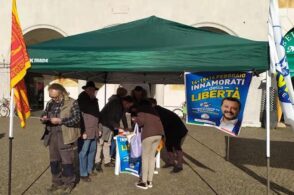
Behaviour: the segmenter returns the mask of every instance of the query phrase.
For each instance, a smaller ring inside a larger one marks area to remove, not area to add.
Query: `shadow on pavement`
[[[230,151],[229,152],[229,161],[250,176],[258,181],[262,184],[266,186],[267,184],[267,179],[259,175],[244,165],[251,165],[263,167],[267,167],[266,156],[266,141],[264,140],[241,138],[230,137],[229,146]],[[271,141],[271,150],[270,167],[276,168],[280,168],[294,170],[294,163],[293,165],[294,157],[294,143],[290,142],[282,141]],[[277,193],[282,192],[286,194],[293,194],[294,192],[291,191],[273,182],[270,182],[271,189]]]
[[[44,173],[49,169],[50,165],[48,165],[42,173],[28,186],[21,194],[22,195],[23,195],[33,186]]]
[[[212,172],[216,172],[215,171],[201,163],[201,162],[198,161],[188,154],[184,152],[185,153],[183,153],[185,158],[186,158],[190,161],[197,166],[202,168],[207,169]],[[184,162],[187,164],[188,164],[186,161]]]
[[[190,169],[197,175],[198,175],[198,176],[210,189],[212,191],[216,194],[218,194],[212,186],[198,173],[190,164],[185,162]]]
[[[184,158],[185,158],[192,162],[193,164],[201,168],[208,169],[210,171],[215,172],[215,171],[208,167],[192,157],[192,156],[184,152],[183,153]],[[168,163],[167,150],[166,152],[165,146],[161,151],[161,159],[165,162],[163,163]],[[184,159],[184,164],[188,164],[186,160]]]
[[[223,157],[208,146],[202,143],[198,140],[190,135],[189,136],[193,139],[211,151],[215,154],[225,159],[229,159],[229,162],[240,169],[253,178],[265,186],[267,185],[267,179],[259,175],[245,166],[246,165],[251,165],[263,167],[267,167],[265,154],[266,152],[266,144],[265,140],[252,139],[244,138],[239,138],[231,137],[228,143],[228,137],[226,137],[226,151],[229,149],[229,154],[226,152],[226,156]],[[291,163],[294,161],[294,143],[290,142],[280,141],[271,141],[271,151],[270,166],[276,168],[281,168],[294,170],[294,164]],[[278,194],[282,192],[286,194],[294,194],[293,192],[273,182],[270,182],[270,186],[271,190]],[[209,186],[212,191],[216,193],[214,189],[188,164],[189,167]]]
[[[184,152],[183,151],[183,156],[195,165],[201,168],[208,169],[210,171],[215,172],[215,171],[208,167],[203,164],[195,159],[190,155]],[[184,164],[185,164],[200,178],[210,189],[212,191],[216,194],[218,194],[215,190],[194,168],[184,159]],[[166,164],[168,161],[167,152],[165,146],[161,151],[161,158]]]
[[[258,181],[265,186],[267,186],[267,179],[255,173],[255,172],[244,166],[239,164],[236,164],[232,162],[232,164],[233,164],[240,169],[246,173],[250,176]],[[294,192],[287,189],[282,186],[279,185],[273,182],[270,182],[270,189],[276,193],[276,194],[280,194],[280,192],[282,192],[286,194],[294,194]]]
[[[5,137],[5,133],[0,133],[0,139],[4,137]]]
[[[207,145],[201,142],[188,133],[188,136],[192,139],[200,144],[209,150],[213,153],[222,158],[225,158],[220,154],[218,153]]]
[[[267,165],[265,156],[266,152],[266,144],[265,140],[252,139],[244,138],[240,138],[230,137],[229,149],[230,147],[229,156],[230,162],[236,164],[261,166],[264,167]],[[270,166],[276,168],[280,168],[294,170],[294,143],[285,141],[271,141],[271,151]]]

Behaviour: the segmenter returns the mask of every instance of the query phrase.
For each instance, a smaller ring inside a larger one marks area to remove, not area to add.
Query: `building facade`
[[[269,1],[245,0],[209,0],[205,1],[195,0],[151,0],[147,1],[141,0],[134,1],[130,0],[121,1],[117,0],[98,1],[94,0],[27,0],[25,1],[17,1],[18,12],[26,43],[29,45],[43,41],[72,35],[103,28],[136,20],[154,15],[166,19],[192,26],[254,40],[267,41],[268,26],[267,24],[269,8]],[[0,3],[0,39],[1,46],[0,49],[0,98],[5,97],[9,97],[9,73],[10,49],[11,27],[11,1],[5,0]],[[34,101],[34,105],[39,106],[41,100],[47,100],[46,87],[51,82],[59,82],[65,85],[70,92],[72,97],[76,98],[86,81],[59,78],[50,76],[40,75],[30,75],[27,79],[30,96]],[[262,91],[258,88],[264,78],[264,74],[259,77],[254,77],[250,88],[244,115],[244,124],[247,126],[260,126],[260,114],[259,109],[261,105],[261,95]],[[161,105],[172,108],[180,106],[185,100],[184,86],[166,85],[157,85],[151,90],[152,94],[158,101]],[[293,28],[294,21],[293,0],[280,0],[282,22],[284,33]],[[105,101],[104,97],[106,91],[106,99],[115,92],[118,85],[108,85],[105,91],[105,85],[101,85],[98,95],[101,108]],[[45,87],[43,95],[40,90]]]

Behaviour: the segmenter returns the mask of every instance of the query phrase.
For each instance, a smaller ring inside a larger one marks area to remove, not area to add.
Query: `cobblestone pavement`
[[[212,128],[193,126],[188,126],[190,131],[184,143],[185,159],[184,171],[177,174],[171,174],[169,169],[160,169],[159,174],[154,176],[154,184],[153,188],[145,191],[136,188],[134,184],[138,179],[134,176],[126,174],[121,174],[115,177],[113,168],[105,168],[104,172],[95,177],[91,183],[79,183],[76,188],[72,191],[72,195],[87,194],[91,195],[100,194],[117,194],[121,195],[126,194],[130,195],[135,194],[178,194],[197,195],[222,194],[226,195],[235,194],[266,194],[266,178],[267,172],[265,154],[265,130],[261,128],[243,128],[238,138],[230,138],[229,143],[226,135]],[[46,189],[50,184],[50,172],[47,148],[42,145],[40,138],[43,132],[43,127],[36,118],[31,118],[28,122],[27,128],[23,129],[19,128],[18,121],[15,120],[15,127],[13,145],[12,194],[46,194]],[[285,129],[272,130],[271,135],[271,167],[270,171],[271,187],[271,194],[294,194],[294,134],[289,128]],[[7,194],[8,170],[8,118],[0,118],[0,142],[1,146],[0,155],[0,194]],[[229,146],[230,152],[226,156],[226,150]],[[225,160],[229,157],[229,161]]]

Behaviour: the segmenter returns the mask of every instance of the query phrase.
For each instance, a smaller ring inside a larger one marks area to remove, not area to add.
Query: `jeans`
[[[114,138],[112,138],[111,143],[110,150],[110,154],[111,158],[115,158],[116,154],[116,140],[115,142]],[[117,135],[118,135],[118,129],[114,129],[113,136],[113,137]]]
[[[81,140],[82,144],[82,145],[81,149],[79,153],[80,169],[80,176],[86,176],[93,171],[94,161],[95,155],[96,153],[97,143],[96,139],[87,139],[85,140]]]
[[[110,149],[110,154],[111,158],[115,158],[116,154],[116,143],[114,139],[112,139]]]

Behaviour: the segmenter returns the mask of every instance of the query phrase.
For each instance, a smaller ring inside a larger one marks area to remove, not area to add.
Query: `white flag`
[[[294,95],[293,88],[290,75],[284,47],[283,46],[283,40],[281,28],[279,18],[279,14],[278,5],[276,0],[271,0],[270,3],[269,29],[269,39],[270,51],[271,69],[272,73],[276,76],[278,88],[278,94],[285,120],[286,124],[290,124],[294,131]]]

